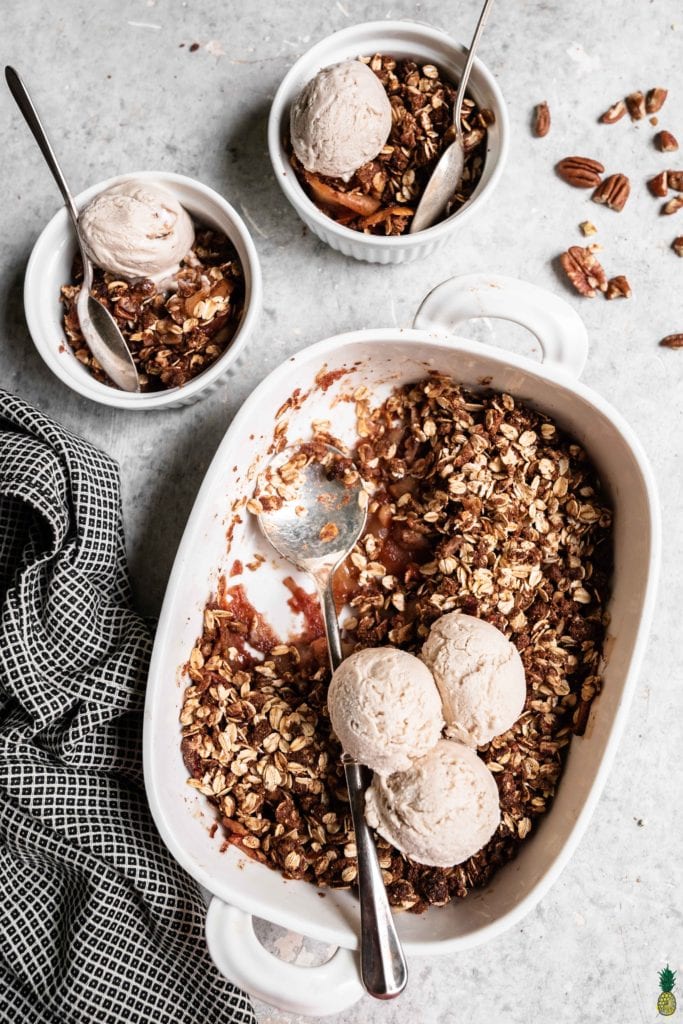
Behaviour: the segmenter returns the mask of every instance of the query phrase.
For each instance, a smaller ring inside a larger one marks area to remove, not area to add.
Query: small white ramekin
[[[466,48],[452,39],[443,31],[427,25],[408,21],[388,20],[356,25],[333,34],[317,43],[296,62],[283,79],[275,95],[269,116],[268,141],[271,162],[276,177],[285,195],[306,225],[324,242],[348,256],[373,263],[401,263],[424,258],[446,243],[471,216],[482,207],[497,185],[507,157],[509,134],[509,123],[505,103],[494,77],[481,61],[475,60],[468,88],[480,107],[492,109],[496,123],[488,129],[488,142],[483,174],[472,198],[458,211],[445,221],[415,234],[388,237],[361,233],[339,224],[319,210],[302,188],[290,163],[285,144],[289,129],[290,106],[303,86],[324,66],[378,52],[400,58],[413,58],[418,64],[434,63],[452,79],[458,80],[466,62]]]
[[[243,269],[245,284],[245,303],[241,321],[229,347],[210,367],[183,386],[152,393],[131,394],[97,381],[76,358],[66,339],[63,327],[63,308],[60,298],[60,287],[70,281],[72,261],[76,250],[76,239],[66,210],[63,206],[48,223],[35,243],[27,267],[24,286],[24,307],[29,330],[38,352],[49,367],[66,385],[87,398],[112,407],[141,411],[187,405],[215,390],[221,378],[237,360],[256,324],[262,305],[261,271],[255,246],[242,219],[233,207],[216,191],[188,177],[174,173],[145,171],[113,177],[90,187],[76,197],[76,205],[80,209],[106,188],[129,179],[156,182],[169,190],[196,220],[225,233],[234,246]]]

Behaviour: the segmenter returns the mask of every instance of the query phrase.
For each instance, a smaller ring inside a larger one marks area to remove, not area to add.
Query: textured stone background
[[[598,126],[596,117],[622,94],[660,84],[671,90],[660,121],[683,140],[683,11],[675,0],[607,0],[598,6],[554,0],[497,4],[480,55],[498,77],[511,114],[512,146],[504,179],[490,204],[445,251],[425,264],[392,269],[356,264],[305,235],[270,173],[265,142],[269,102],[286,69],[308,46],[329,32],[363,20],[396,16],[431,22],[467,42],[476,19],[476,0],[452,4],[398,0],[389,5],[340,1],[328,4],[158,0],[67,0],[55,6],[32,0],[5,0],[0,55],[25,75],[75,191],[114,173],[163,168],[195,176],[225,194],[249,222],[262,261],[266,304],[249,360],[205,402],[177,412],[136,415],[104,409],[74,395],[49,373],[31,344],[22,313],[24,267],[37,234],[59,205],[58,193],[3,84],[0,90],[2,202],[0,206],[0,381],[113,455],[121,462],[130,559],[139,606],[148,613],[158,611],[177,543],[208,462],[236,410],[264,374],[297,349],[336,332],[371,326],[408,325],[424,293],[448,276],[480,269],[522,276],[564,296],[583,315],[592,345],[583,379],[620,409],[641,436],[659,479],[667,554],[651,641],[625,735],[592,824],[567,870],[540,906],[522,924],[484,947],[449,959],[413,960],[409,989],[398,1002],[381,1006],[367,1001],[333,1020],[337,1024],[397,1024],[492,1020],[512,1024],[544,1019],[647,1022],[656,1020],[657,972],[666,962],[683,970],[681,891],[683,692],[678,640],[683,593],[681,487],[683,354],[657,348],[659,337],[683,329],[683,263],[668,248],[675,234],[683,234],[683,215],[662,219],[643,182],[672,160],[655,152],[649,123]],[[628,275],[634,294],[630,301],[583,300],[567,291],[550,261],[580,237],[577,224],[588,217],[598,226],[607,270]],[[587,194],[569,188],[551,173],[557,158],[576,153],[590,155],[631,176],[634,193],[622,215],[590,203]],[[545,97],[551,105],[554,127],[546,140],[532,140],[528,128],[532,105]],[[478,328],[481,339],[533,351],[531,337],[498,325]],[[303,1020],[259,1005],[260,1024],[303,1024]],[[279,947],[296,950],[295,940],[280,938]]]

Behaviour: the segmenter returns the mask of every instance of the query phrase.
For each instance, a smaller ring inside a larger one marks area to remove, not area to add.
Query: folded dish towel
[[[47,1024],[162,1024],[255,1021],[248,999],[221,977],[208,956],[203,934],[205,911],[200,890],[173,860],[157,834],[144,797],[141,755],[142,707],[152,636],[146,623],[131,610],[122,527],[118,471],[112,460],[13,396],[0,390],[0,1021]]]

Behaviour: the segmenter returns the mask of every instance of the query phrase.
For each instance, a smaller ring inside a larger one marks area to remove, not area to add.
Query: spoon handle
[[[390,908],[373,838],[365,820],[365,795],[369,772],[358,763],[343,756],[343,761],[356,840],[361,928],[360,954],[362,982],[368,993],[378,999],[393,999],[402,992],[407,982],[407,967]]]
[[[357,762],[345,755],[342,759],[344,767],[356,842],[361,926],[360,931],[361,979],[367,992],[377,999],[390,999],[400,995],[407,982],[407,965],[396,930],[371,832],[365,820],[365,795],[369,772]],[[339,625],[332,590],[332,574],[326,579],[316,579],[321,600],[330,661],[333,672],[343,660]]]
[[[78,231],[78,211],[61,169],[44,128],[22,79],[14,68],[10,66],[5,66],[5,75],[8,86],[42,153],[59,188],[74,225]]]
[[[459,82],[454,113],[454,126],[459,137],[462,133],[461,124],[461,118],[462,106],[466,90],[479,42],[494,0],[485,0],[470,46],[465,67]]]

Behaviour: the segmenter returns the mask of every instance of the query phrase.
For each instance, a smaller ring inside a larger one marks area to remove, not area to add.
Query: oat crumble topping
[[[182,386],[209,367],[229,346],[241,322],[245,299],[243,272],[233,245],[222,232],[195,225],[196,234],[194,246],[174,276],[172,290],[163,290],[146,277],[127,282],[95,266],[92,292],[113,315],[131,351],[140,379],[141,390],[149,392]],[[82,279],[82,264],[78,254],[73,263],[71,282],[61,288],[61,298],[64,308],[63,324],[66,337],[76,357],[97,381],[116,387],[92,355],[81,334],[76,307]]]
[[[345,652],[389,643],[418,654],[433,620],[456,607],[493,623],[518,647],[525,667],[528,693],[524,712],[513,728],[479,750],[500,787],[502,822],[483,850],[461,865],[449,869],[425,867],[409,861],[378,836],[378,853],[391,904],[418,912],[463,896],[488,882],[517,852],[552,803],[572,736],[584,730],[591,704],[601,687],[600,662],[606,627],[612,560],[611,511],[594,468],[584,450],[547,418],[505,394],[469,392],[447,376],[434,375],[398,390],[375,409],[365,397],[356,404],[359,440],[352,457],[371,489],[367,530],[334,580],[338,607],[351,605],[344,626]],[[228,844],[291,877],[324,886],[350,887],[356,878],[356,851],[337,739],[331,732],[325,699],[330,674],[318,602],[289,580],[291,607],[303,612],[307,624],[301,637],[285,642],[276,636],[239,587],[225,584],[206,606],[203,632],[188,662],[190,680],[181,714],[183,752],[192,785],[215,804]]]

